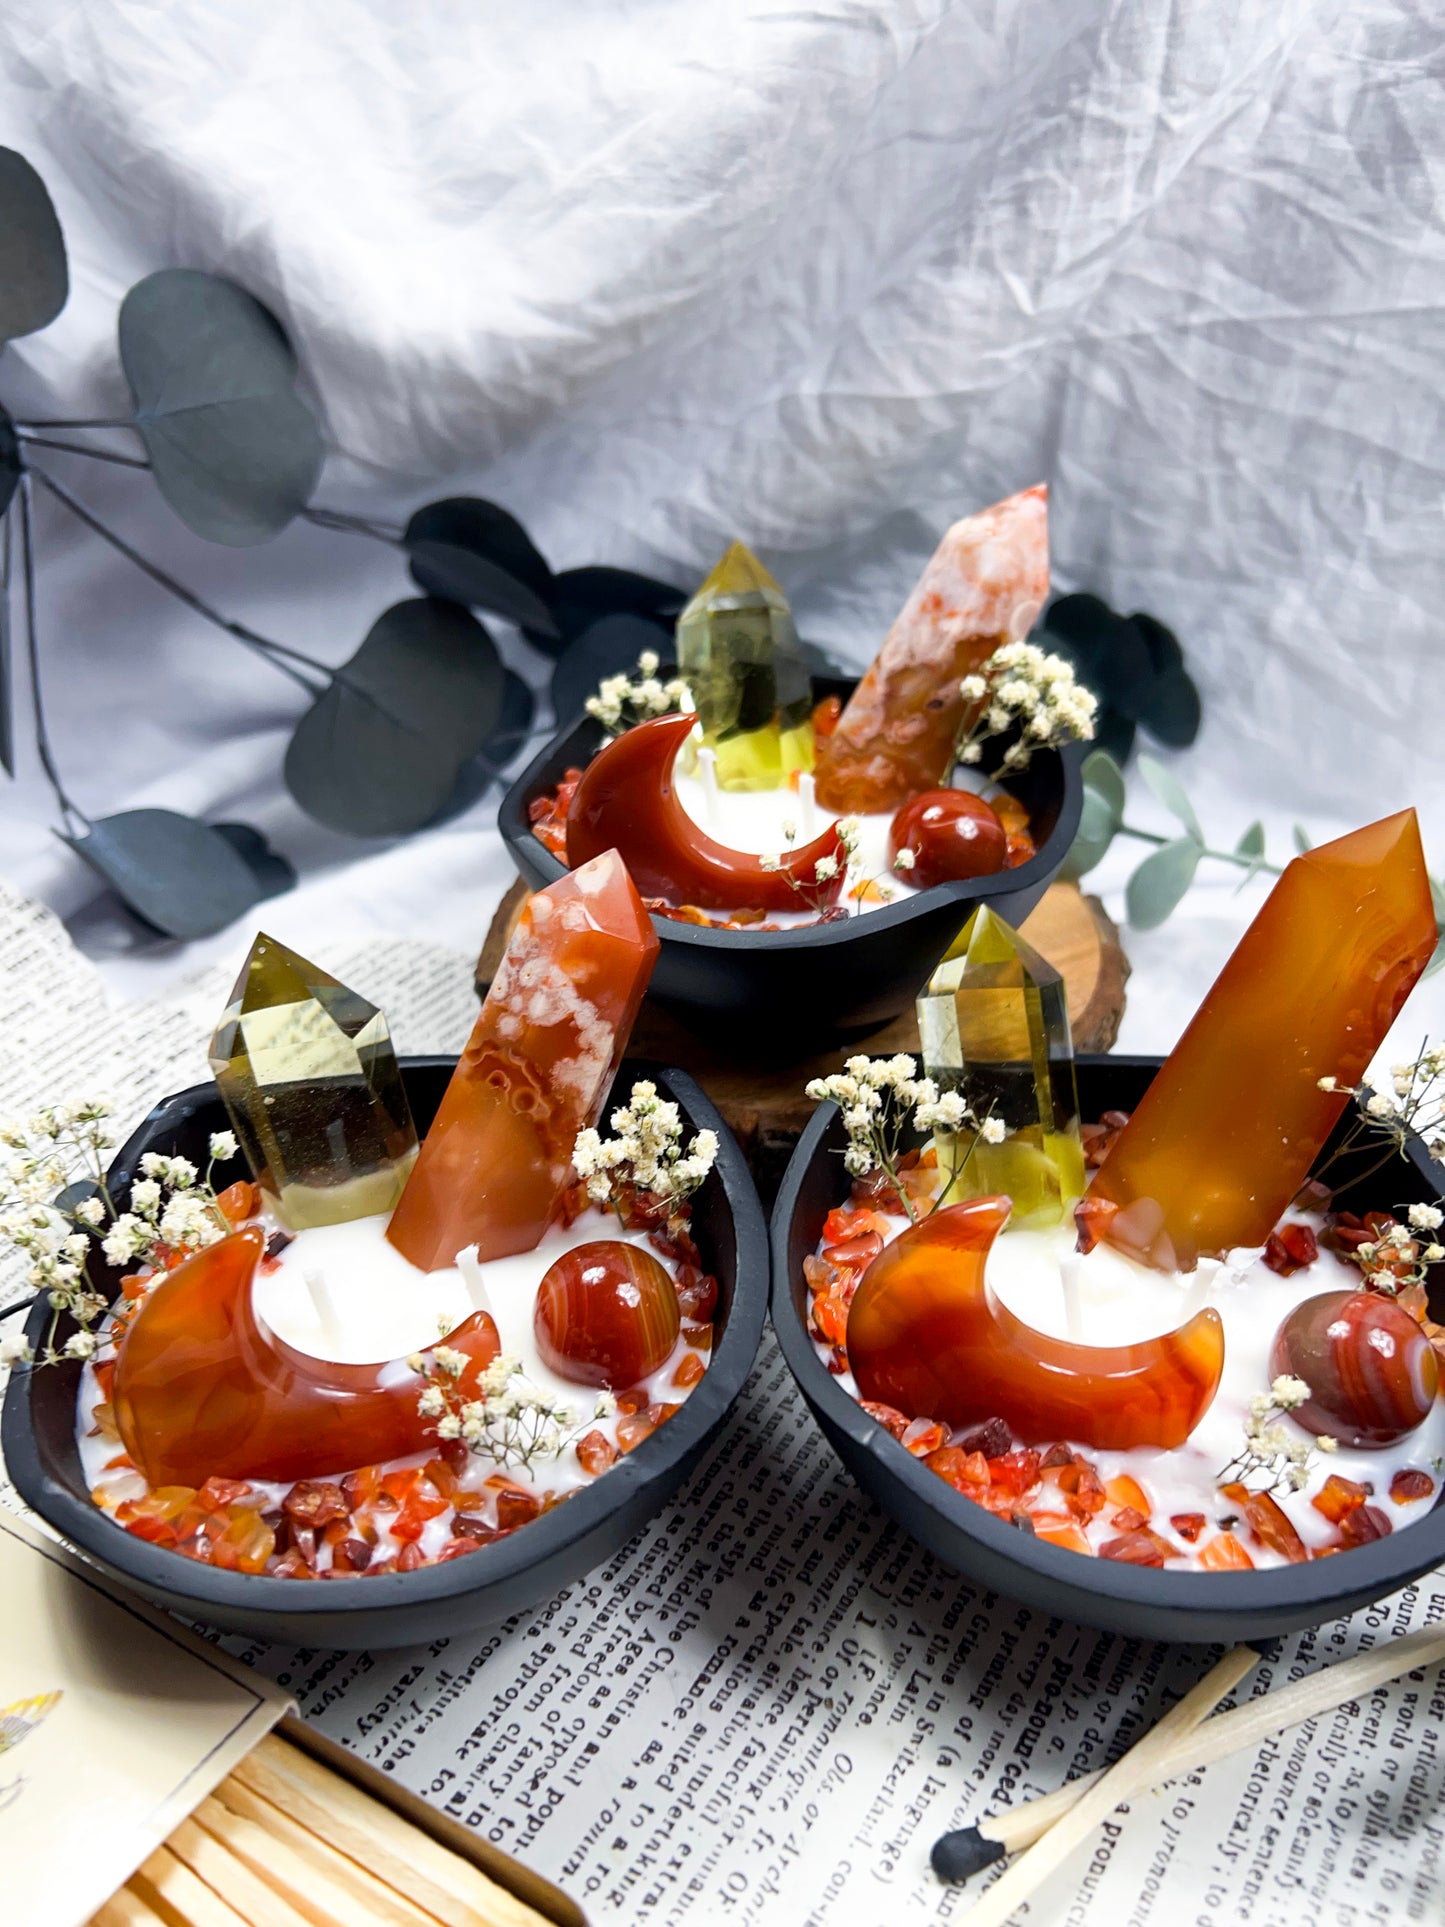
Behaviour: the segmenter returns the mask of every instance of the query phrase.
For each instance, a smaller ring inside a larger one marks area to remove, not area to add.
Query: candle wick
[[[1060,1277],[1067,1336],[1071,1341],[1082,1342],[1084,1338],[1081,1293],[1081,1273],[1082,1259],[1078,1254],[1071,1254],[1060,1259]]]
[[[303,1269],[303,1277],[316,1314],[323,1342],[334,1346],[340,1335],[340,1321],[335,1303],[324,1273],[319,1268],[311,1269]]]
[[[806,843],[812,840],[816,833],[816,786],[814,774],[805,771],[799,775],[798,796],[801,840]]]
[[[712,747],[704,746],[698,749],[698,765],[704,796],[709,828],[716,831],[720,826],[719,789],[716,752]]]

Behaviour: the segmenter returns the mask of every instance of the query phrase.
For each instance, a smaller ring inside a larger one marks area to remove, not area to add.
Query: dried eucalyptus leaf
[[[1187,748],[1196,739],[1201,719],[1201,704],[1198,690],[1186,671],[1180,668],[1166,671],[1143,694],[1137,704],[1137,720],[1168,748]]]
[[[1155,928],[1167,919],[1187,891],[1203,851],[1200,844],[1192,837],[1185,837],[1156,849],[1135,870],[1126,887],[1126,905],[1128,920],[1133,927],[1143,930]]]
[[[492,638],[478,620],[453,601],[421,597],[394,605],[380,616],[351,660],[338,671],[298,724],[286,754],[283,774],[292,795],[307,813],[331,827],[357,836],[405,835],[428,821],[447,803],[461,767],[486,742],[501,721],[505,675]]]
[[[1109,755],[1121,767],[1126,764],[1132,751],[1137,731],[1137,724],[1118,710],[1105,706],[1096,717],[1094,741],[1097,747]]]
[[[1204,841],[1203,833],[1192,805],[1178,780],[1171,771],[1150,756],[1140,755],[1139,768],[1146,783],[1156,797],[1183,825],[1193,839],[1202,845]]]
[[[558,634],[551,607],[554,583],[550,568],[515,517],[497,505],[476,497],[447,498],[424,506],[411,516],[402,537],[413,579],[428,594],[480,608],[554,640]]]
[[[255,870],[230,839],[214,827],[178,813],[160,809],[140,809],[95,820],[84,834],[63,839],[106,880],[137,917],[158,933],[183,941],[214,933],[232,923],[269,892],[260,887]]]
[[[17,489],[22,469],[19,444],[10,414],[0,407],[0,517],[4,516]]]
[[[219,543],[245,547],[267,541],[280,532],[308,502],[323,464],[320,424],[293,390],[298,367],[289,342],[275,316],[244,289],[218,275],[174,268],[150,275],[129,291],[119,311],[120,358],[136,402],[136,424],[145,442],[157,486],[177,515],[199,535]]]
[[[1086,790],[1095,792],[1107,806],[1112,816],[1114,830],[1122,822],[1126,800],[1125,780],[1118,764],[1105,750],[1095,749],[1085,757],[1081,773]]]
[[[24,157],[10,148],[0,148],[0,342],[30,334],[48,325],[63,310],[68,294],[68,269],[64,241],[53,203],[40,175]]]
[[[1068,880],[1077,880],[1094,868],[1107,852],[1113,840],[1117,825],[1107,801],[1096,791],[1085,788],[1078,831],[1060,870],[1060,876]]]
[[[1184,667],[1183,649],[1171,629],[1147,612],[1136,612],[1126,618],[1136,629],[1143,640],[1156,676],[1162,677]]]
[[[551,611],[556,630],[550,635],[527,628],[527,641],[548,653],[557,654],[605,616],[632,615],[651,619],[666,629],[670,651],[674,621],[689,598],[686,592],[654,578],[625,569],[596,565],[561,572],[553,580]]]
[[[1312,838],[1307,830],[1301,825],[1296,823],[1293,828],[1293,839],[1297,852],[1302,855],[1307,853],[1314,847]]]
[[[1253,860],[1265,855],[1265,832],[1262,822],[1257,820],[1244,831],[1236,844],[1234,854]]]
[[[14,754],[14,687],[11,640],[11,588],[14,529],[8,515],[0,512],[0,764],[13,779],[15,773]]]
[[[611,615],[594,622],[569,647],[558,661],[551,682],[552,705],[559,725],[568,724],[577,717],[604,677],[622,673],[634,674],[641,653],[650,649],[666,661],[674,645],[671,630],[636,615]]]
[[[295,887],[298,879],[295,867],[286,857],[272,848],[264,836],[252,826],[239,822],[218,822],[210,827],[231,844],[248,864],[256,879],[260,901],[286,892]]]
[[[537,701],[530,686],[511,670],[506,670],[500,717],[492,733],[478,751],[460,766],[451,794],[430,822],[445,822],[461,814],[481,798],[492,784],[503,781],[508,767],[530,740]]]

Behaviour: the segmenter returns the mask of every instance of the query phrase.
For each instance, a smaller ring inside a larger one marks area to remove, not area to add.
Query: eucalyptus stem
[[[68,829],[73,832],[76,826],[89,827],[88,819],[71,800],[64,786],[51,746],[45,714],[39,656],[30,475],[27,471],[19,477],[20,542],[25,606],[25,631],[37,749],[43,770],[52,787]],[[7,546],[6,569],[8,587],[8,550]]]
[[[43,471],[31,470],[39,482],[77,517],[160,586],[209,622],[239,640],[313,696],[330,681],[330,673],[322,663],[300,651],[263,636],[240,623],[222,615],[191,590],[140,553],[106,525],[55,480]],[[292,663],[304,664],[324,678],[320,685],[294,667]]]
[[[1201,845],[1201,856],[1230,863],[1237,867],[1278,877],[1283,874],[1282,868],[1263,859],[1244,855],[1237,852],[1217,850]],[[1180,839],[1120,822],[1115,833],[1125,835],[1159,846],[1165,846]]]
[[[333,531],[359,534],[392,547],[399,546],[401,539],[401,531],[346,512],[329,510],[323,507],[306,507],[301,510],[301,516],[315,525]]]
[[[25,445],[80,455],[111,464],[124,466],[134,469],[149,470],[151,465],[146,459],[65,441],[61,441],[20,430],[18,439]]]
[[[135,422],[129,418],[113,419],[41,419],[17,420],[15,426],[21,429],[60,430],[136,428]]]

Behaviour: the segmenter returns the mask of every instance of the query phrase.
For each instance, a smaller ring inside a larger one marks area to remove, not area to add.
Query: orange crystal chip
[[[1320,1492],[1311,1501],[1313,1507],[1332,1523],[1338,1524],[1351,1512],[1363,1505],[1369,1496],[1368,1487],[1335,1474],[1330,1474]]]
[[[1112,1244],[1161,1269],[1193,1269],[1199,1254],[1264,1244],[1300,1187],[1436,944],[1436,925],[1415,812],[1407,810],[1312,850],[1291,862],[1091,1180],[1089,1197],[1120,1207],[1102,1233]],[[1320,1090],[1321,1077],[1335,1077],[1339,1091]]]
[[[1041,1523],[1041,1518],[1050,1518],[1052,1515],[1035,1515],[1034,1531],[1037,1538],[1079,1553],[1092,1555],[1092,1547],[1079,1526],[1071,1522],[1061,1524],[1051,1523]]]
[[[941,786],[966,706],[959,686],[963,677],[980,667],[1001,643],[1026,634],[1048,593],[1047,489],[1039,484],[951,526],[894,623],[876,659],[856,687],[834,729],[817,742],[817,799],[828,809],[855,812],[892,811],[915,794]]]
[[[1254,1562],[1239,1540],[1231,1532],[1220,1532],[1203,1546],[1198,1553],[1198,1560],[1201,1567],[1207,1570],[1253,1570]]]
[[[734,849],[711,838],[687,815],[671,784],[674,758],[697,721],[693,715],[656,717],[630,728],[601,750],[586,771],[568,809],[567,862],[574,868],[607,851],[616,851],[645,896],[708,910],[791,910],[834,903],[841,889],[848,866],[836,825],[767,869],[758,855]],[[831,879],[819,880],[815,871],[818,859],[826,857],[835,865]]]
[[[162,1281],[143,1305],[122,1342],[114,1384],[115,1415],[126,1449],[152,1486],[201,1485],[214,1478],[298,1480],[424,1451],[434,1438],[435,1421],[423,1419],[416,1408],[423,1380],[394,1361],[365,1364],[332,1363],[298,1351],[273,1334],[253,1312],[252,1283],[265,1240],[261,1228],[251,1226],[199,1252]],[[456,1385],[464,1394],[501,1351],[497,1328],[488,1314],[477,1312],[445,1340],[471,1361]]]
[[[1223,1325],[1214,1309],[1203,1310],[1174,1332],[1124,1347],[1091,1347],[1047,1336],[1032,1329],[995,1299],[983,1280],[987,1254],[1010,1212],[1007,1198],[986,1197],[942,1208],[901,1234],[868,1268],[852,1302],[847,1329],[848,1355],[862,1398],[958,1427],[998,1416],[1027,1444],[1069,1438],[1100,1448],[1177,1447],[1190,1435],[1215,1395],[1224,1359]]]
[[[1307,1562],[1310,1553],[1292,1523],[1271,1494],[1261,1492],[1249,1495],[1244,1506],[1245,1518],[1259,1542],[1291,1563]]]
[[[475,1244],[481,1261],[533,1249],[556,1214],[571,1177],[571,1158],[577,1132],[596,1123],[659,951],[659,942],[621,858],[609,851],[531,897],[523,909],[478,1020],[446,1091],[388,1227],[387,1238],[417,1267],[428,1272],[453,1265],[460,1251]]]

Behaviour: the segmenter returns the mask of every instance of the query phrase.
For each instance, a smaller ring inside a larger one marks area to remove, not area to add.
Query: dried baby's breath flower
[[[1094,696],[1076,682],[1073,666],[1062,656],[1047,653],[1033,644],[1019,641],[1002,644],[980,669],[962,680],[959,691],[969,706],[968,717],[955,745],[955,758],[966,765],[980,762],[982,744],[988,737],[1018,728],[1018,739],[1004,752],[1004,767],[1018,771],[1026,767],[1035,751],[1069,741],[1093,739],[1097,702]]]
[[[603,679],[595,695],[587,699],[585,707],[587,713],[602,724],[610,734],[617,735],[641,721],[689,707],[690,701],[685,683],[678,678],[662,683],[656,678],[660,663],[656,653],[649,650],[640,655],[637,666],[637,681],[623,673]]]
[[[713,1167],[719,1148],[717,1134],[706,1128],[696,1133],[683,1151],[681,1115],[677,1104],[661,1099],[652,1081],[640,1080],[633,1085],[628,1105],[614,1110],[609,1121],[615,1136],[605,1139],[592,1127],[579,1132],[574,1144],[573,1165],[592,1202],[612,1205],[622,1219],[627,1192],[642,1192],[667,1205],[679,1206],[699,1187]]]
[[[848,1140],[843,1155],[845,1169],[856,1178],[881,1170],[896,1190],[911,1221],[915,1219],[913,1203],[900,1179],[899,1163],[907,1130],[948,1134],[977,1130],[990,1142],[1000,1142],[1007,1132],[1000,1119],[978,1120],[960,1091],[940,1092],[933,1078],[919,1075],[916,1060],[905,1053],[884,1060],[858,1055],[847,1059],[841,1072],[809,1081],[805,1093],[816,1102],[833,1101],[839,1106]]]
[[[1220,1482],[1262,1480],[1259,1491],[1300,1490],[1308,1483],[1313,1447],[1333,1452],[1336,1443],[1319,1438],[1312,1441],[1290,1431],[1279,1419],[1305,1404],[1312,1394],[1308,1383],[1297,1377],[1283,1373],[1274,1379],[1268,1392],[1254,1395],[1244,1427],[1245,1443],[1239,1454],[1219,1473]]]
[[[0,1239],[25,1260],[29,1284],[44,1296],[55,1316],[36,1363],[93,1357],[102,1342],[92,1327],[108,1311],[107,1301],[88,1276],[88,1264],[97,1246],[107,1263],[119,1268],[138,1260],[155,1261],[161,1252],[184,1255],[218,1239],[230,1229],[218,1208],[210,1174],[219,1159],[237,1154],[232,1133],[216,1133],[211,1142],[211,1162],[203,1179],[190,1159],[147,1152],[124,1210],[110,1192],[105,1165],[113,1141],[107,1126],[111,1107],[97,1099],[78,1104],[46,1106],[25,1118],[0,1124],[0,1143],[12,1154],[0,1167]],[[56,1330],[61,1314],[72,1316],[81,1328],[57,1351]],[[10,1345],[12,1363],[29,1359]]]

